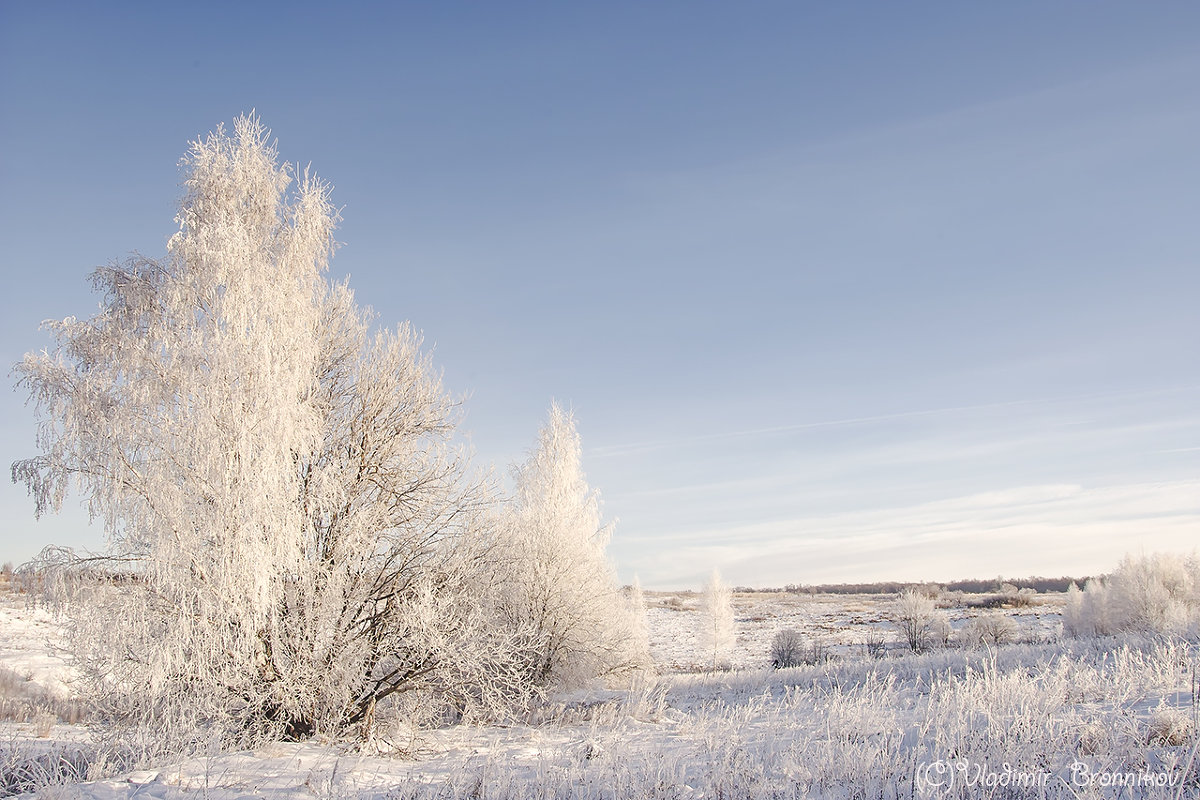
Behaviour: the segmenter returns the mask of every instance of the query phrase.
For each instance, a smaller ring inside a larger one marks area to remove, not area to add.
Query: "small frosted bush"
[[[798,630],[791,628],[786,628],[778,631],[773,638],[770,649],[770,657],[772,666],[778,669],[798,666],[802,663],[800,659],[804,648],[804,642]]]
[[[831,658],[825,644],[819,641],[807,642],[798,630],[790,627],[777,632],[773,638],[770,650],[771,665],[777,669],[824,663]]]
[[[874,658],[881,658],[886,655],[887,649],[887,641],[883,634],[877,633],[872,633],[867,635],[863,643],[864,650],[869,657]]]
[[[1174,747],[1179,747],[1189,742],[1194,734],[1193,722],[1190,716],[1181,709],[1161,704],[1151,715],[1147,736],[1148,743]]]
[[[1016,623],[1009,617],[1002,613],[989,613],[974,618],[969,621],[960,633],[960,640],[965,647],[992,647],[1011,642],[1016,639],[1018,630]]]
[[[949,635],[949,625],[945,613],[937,608],[935,600],[925,592],[913,589],[907,589],[901,593],[896,602],[893,618],[893,622],[900,632],[903,639],[913,652],[922,652],[931,648],[937,644],[944,644]]]
[[[1002,585],[1001,590],[1001,599],[1004,606],[1016,608],[1031,607],[1034,603],[1034,599],[1036,595],[1036,590],[1032,588],[1019,588],[1012,584],[1007,583]]]

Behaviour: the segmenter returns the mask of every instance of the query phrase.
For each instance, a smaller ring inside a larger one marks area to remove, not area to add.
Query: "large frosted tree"
[[[636,635],[636,622],[629,604],[617,584],[614,570],[605,552],[613,527],[602,522],[598,494],[588,486],[581,464],[581,443],[572,415],[555,403],[527,461],[515,470],[516,494],[508,516],[510,578],[507,607],[511,625],[530,634],[526,669],[532,683],[547,688],[576,688],[625,675],[648,665],[644,639]]]
[[[236,736],[298,735],[371,724],[380,704],[414,692],[429,692],[449,714],[497,707],[522,693],[514,654],[526,650],[523,628],[496,625],[491,529],[480,522],[488,497],[450,443],[457,412],[411,327],[373,333],[373,316],[357,306],[349,289],[324,278],[337,218],[325,184],[280,162],[267,130],[251,116],[193,143],[184,161],[187,176],[175,234],[163,259],[135,258],[93,273],[102,306],[94,318],[46,323],[57,343],[52,351],[27,355],[16,371],[40,414],[39,455],[13,464],[13,479],[27,483],[39,513],[59,509],[72,482],[106,529],[111,547],[107,561],[66,563],[131,573],[128,580],[84,580],[93,595],[75,606],[81,666],[103,708],[119,719],[181,731],[217,725]]]

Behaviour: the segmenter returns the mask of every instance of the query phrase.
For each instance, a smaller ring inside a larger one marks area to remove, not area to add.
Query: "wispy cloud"
[[[691,585],[716,563],[732,581],[755,585],[781,585],[794,582],[854,581],[886,579],[937,580],[1002,573],[1013,577],[1034,572],[1094,572],[1112,567],[1123,553],[1132,550],[1187,550],[1194,547],[1200,519],[1200,480],[1090,487],[1059,485],[1017,487],[907,506],[763,521],[754,524],[697,530],[672,536],[667,543],[670,555],[650,570],[639,569],[647,585]]]
[[[1030,409],[1062,404],[1083,405],[1091,402],[1117,399],[1132,400],[1173,395],[1200,389],[1200,385],[1183,385],[1174,387],[1091,393],[1054,397],[1035,398],[993,403],[940,407],[883,414],[739,429],[700,435],[598,446],[587,450],[587,458],[613,458],[644,453],[656,450],[764,437],[822,429],[858,426],[907,420],[927,419],[988,411]],[[1062,424],[1087,425],[1088,419],[1073,419]]]

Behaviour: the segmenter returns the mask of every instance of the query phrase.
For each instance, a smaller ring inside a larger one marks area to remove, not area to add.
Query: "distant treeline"
[[[735,592],[784,592],[796,594],[895,594],[914,586],[945,591],[979,594],[1001,592],[1006,586],[1018,589],[1032,589],[1037,592],[1065,592],[1072,582],[1083,588],[1089,577],[1074,578],[1065,576],[1052,578],[1036,576],[1022,579],[1013,579],[1000,577],[988,579],[966,579],[943,583],[890,582],[842,584],[789,584],[781,588],[763,588],[735,587]]]

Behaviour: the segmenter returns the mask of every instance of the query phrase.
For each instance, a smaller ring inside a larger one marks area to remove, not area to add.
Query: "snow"
[[[735,595],[735,670],[699,672],[705,658],[697,643],[698,596],[646,592],[652,651],[663,674],[655,681],[622,690],[578,691],[558,697],[522,725],[453,727],[416,733],[399,731],[394,741],[362,744],[325,742],[275,743],[254,751],[200,755],[101,779],[45,788],[38,797],[89,800],[200,798],[294,800],[318,798],[491,797],[773,797],[912,796],[921,763],[943,767],[940,759],[967,758],[980,781],[1016,780],[1001,770],[1045,770],[1069,781],[1073,763],[1094,781],[1087,796],[1106,797],[1095,777],[1136,769],[1177,782],[1153,796],[1172,797],[1184,773],[1194,779],[1197,650],[1186,643],[1100,641],[1045,643],[1061,607],[1061,596],[1041,596],[1033,607],[1007,610],[1032,642],[986,652],[952,648],[919,655],[902,654],[887,619],[893,596],[807,596],[759,593]],[[0,600],[0,656],[7,667],[57,690],[70,690],[69,670],[52,647],[56,630],[53,616],[10,595]],[[831,664],[777,671],[763,667],[770,638],[783,626],[826,640],[839,657]],[[860,642],[872,631],[887,632],[894,649],[884,660],[864,657]],[[1152,743],[1154,726],[1183,725],[1189,737],[1181,747]],[[84,741],[81,727],[58,724],[42,749]],[[983,611],[962,604],[947,610],[957,626]],[[7,725],[4,741],[33,744],[27,731]],[[1196,796],[1193,783],[1180,796]]]
[[[808,638],[822,642],[836,654],[847,657],[863,653],[865,642],[872,636],[885,636],[897,648],[896,631],[890,620],[892,595],[851,594],[841,595],[805,595],[780,592],[735,593],[733,600],[735,619],[736,644],[730,655],[731,666],[736,669],[763,667],[769,663],[769,646],[776,632],[786,628],[795,628]],[[710,662],[698,653],[701,595],[684,592],[647,592],[648,620],[651,633],[651,653],[661,672],[690,672],[707,668]],[[1038,597],[1033,606],[1004,610],[1018,625],[1018,640],[1048,641],[1060,635],[1063,598],[1062,594],[1047,594]],[[965,601],[946,610],[954,629],[961,629],[967,621],[989,611],[968,607]]]
[[[77,676],[66,663],[61,648],[63,644],[61,628],[53,613],[47,607],[35,605],[29,596],[0,591],[0,674],[5,673],[18,677],[37,689],[63,698],[71,695],[71,685]]]

